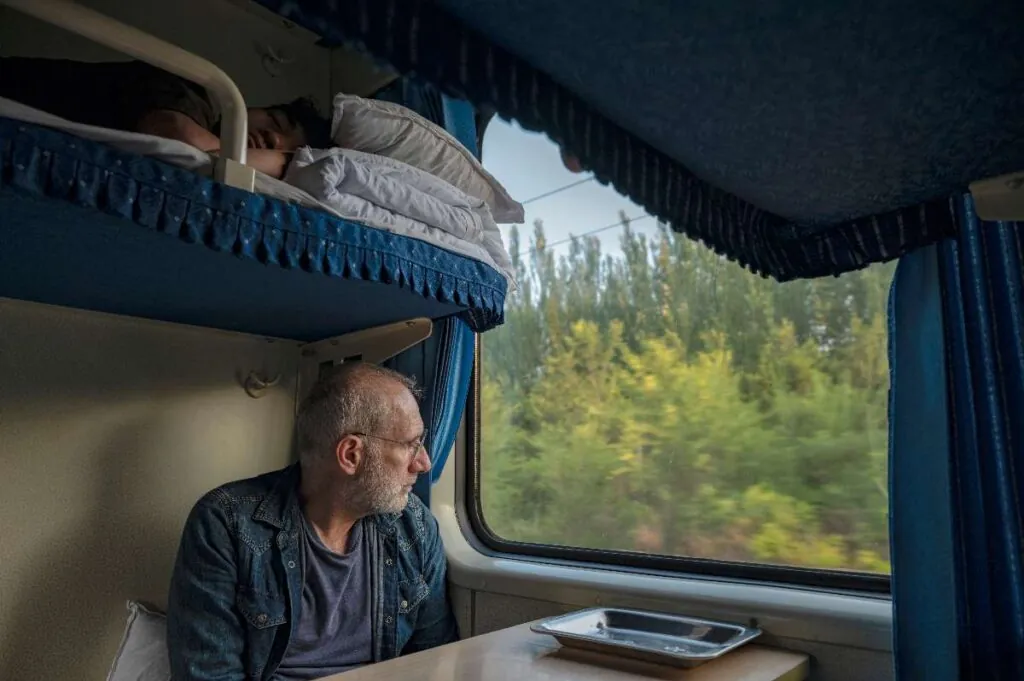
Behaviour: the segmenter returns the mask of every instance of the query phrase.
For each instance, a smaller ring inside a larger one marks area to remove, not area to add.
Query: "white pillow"
[[[524,207],[511,198],[502,185],[486,171],[473,155],[448,132],[407,108],[394,103],[342,94],[335,96],[332,120],[332,140],[339,147],[380,155],[401,161],[441,178],[469,195],[483,200],[489,207],[496,223],[518,223],[524,220]]]
[[[134,601],[129,601],[127,605],[129,612],[128,622],[118,651],[106,681],[167,681],[171,679],[166,638],[166,615],[149,609]]]

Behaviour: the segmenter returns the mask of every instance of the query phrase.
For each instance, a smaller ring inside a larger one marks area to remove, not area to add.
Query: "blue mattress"
[[[173,166],[47,128],[0,117],[0,296],[303,341],[311,341],[408,318],[459,315],[477,332],[502,324],[506,284],[504,277],[490,266],[419,241],[227,186]]]
[[[529,129],[542,130],[582,160],[584,166],[669,224],[755,271],[783,280],[843,273],[956,234],[949,198],[965,192],[968,182],[1024,169],[1024,4],[1017,0],[927,0],[696,2],[644,0],[350,0],[256,0],[263,5],[322,36],[325,43],[359,45],[405,72],[413,73]]]

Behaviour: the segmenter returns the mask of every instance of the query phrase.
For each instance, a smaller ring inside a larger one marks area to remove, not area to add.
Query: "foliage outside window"
[[[503,540],[725,560],[885,573],[889,571],[887,528],[887,369],[885,309],[894,264],[878,265],[839,277],[781,284],[757,277],[689,239],[663,228],[652,238],[632,231],[623,215],[620,253],[604,254],[595,238],[576,239],[559,259],[545,245],[544,225],[538,221],[527,244],[518,230],[511,233],[510,248],[521,289],[509,300],[506,325],[482,338],[480,489],[483,520]]]

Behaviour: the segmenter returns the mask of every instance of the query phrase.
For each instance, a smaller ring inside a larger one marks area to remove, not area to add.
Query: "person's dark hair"
[[[285,104],[274,105],[266,108],[270,110],[278,110],[284,113],[291,123],[301,126],[305,134],[307,144],[314,148],[327,148],[332,146],[329,121],[321,115],[314,101],[306,96]]]

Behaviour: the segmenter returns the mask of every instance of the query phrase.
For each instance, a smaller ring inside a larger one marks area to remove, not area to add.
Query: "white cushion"
[[[396,159],[443,179],[471,196],[481,199],[487,204],[495,221],[499,223],[518,223],[524,220],[524,207],[511,198],[504,188],[463,145],[445,130],[405,107],[389,102],[341,94],[335,96],[332,120],[332,139],[337,146]]]
[[[166,618],[163,614],[149,609],[134,601],[128,601],[129,615],[127,625],[117,654],[107,677],[107,681],[167,681],[171,679],[166,638]]]

